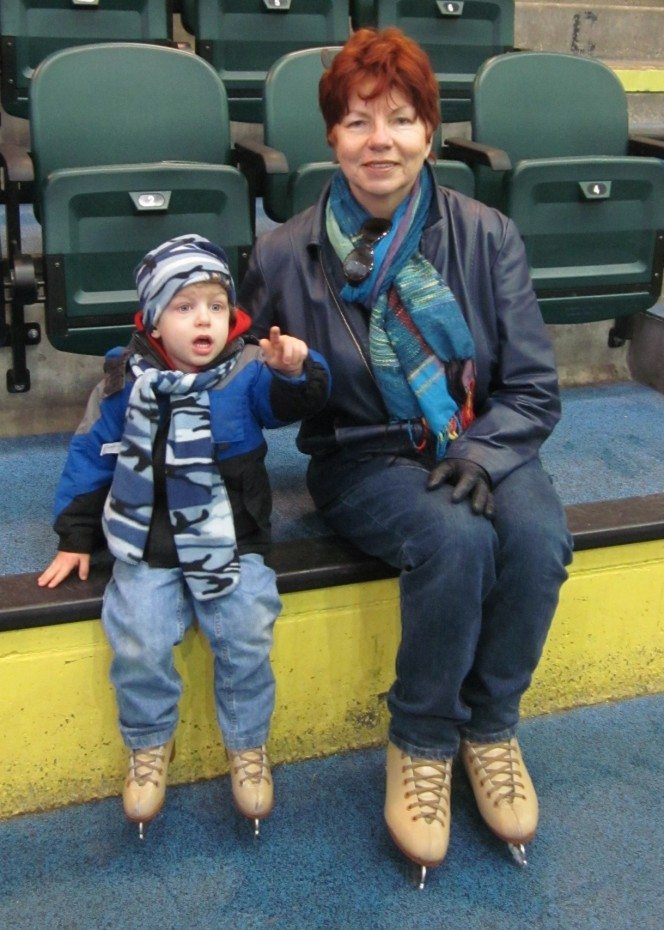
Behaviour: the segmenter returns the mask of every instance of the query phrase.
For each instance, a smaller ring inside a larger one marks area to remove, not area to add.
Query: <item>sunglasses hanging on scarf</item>
[[[363,282],[371,273],[374,267],[374,250],[377,243],[387,235],[391,228],[391,221],[381,218],[370,218],[362,224],[355,246],[343,262],[343,272],[346,279],[351,285],[357,285]]]

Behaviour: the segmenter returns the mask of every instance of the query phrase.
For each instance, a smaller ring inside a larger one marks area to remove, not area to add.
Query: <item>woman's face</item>
[[[413,104],[396,89],[374,99],[364,101],[361,94],[371,92],[370,82],[361,86],[350,96],[348,113],[333,128],[329,139],[339,164],[357,201],[373,216],[391,218],[398,205],[410,191],[431,149],[431,135],[427,126],[417,115]]]

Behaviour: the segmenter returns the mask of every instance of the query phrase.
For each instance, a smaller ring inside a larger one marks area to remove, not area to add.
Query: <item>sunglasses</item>
[[[358,234],[358,240],[355,246],[343,262],[343,272],[346,279],[350,284],[357,285],[366,279],[372,272],[374,265],[374,249],[377,243],[387,235],[391,228],[391,221],[381,218],[369,218],[362,226]]]

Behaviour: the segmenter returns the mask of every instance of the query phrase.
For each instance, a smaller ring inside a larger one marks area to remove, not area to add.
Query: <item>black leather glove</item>
[[[446,458],[431,471],[427,485],[428,491],[438,488],[442,483],[447,482],[455,486],[451,499],[455,503],[470,497],[470,505],[474,514],[483,515],[492,521],[495,514],[494,500],[491,491],[490,477],[483,468],[470,460],[464,459]]]

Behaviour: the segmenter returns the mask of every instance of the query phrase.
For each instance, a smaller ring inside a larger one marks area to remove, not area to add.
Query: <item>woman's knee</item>
[[[404,539],[403,551],[409,561],[433,560],[439,563],[443,572],[451,569],[470,570],[473,564],[480,565],[494,561],[497,551],[497,540],[492,523],[485,517],[473,513],[467,500],[451,503],[449,488],[440,488],[427,493],[411,525],[413,530]]]
[[[550,478],[537,459],[518,469],[495,489],[496,513],[496,527],[502,551],[510,554],[524,565],[539,562],[542,567],[548,562],[565,566],[571,560],[572,542],[567,525],[565,511]]]
[[[567,526],[563,507],[554,507],[534,509],[530,512],[524,511],[516,515],[503,515],[498,528],[500,542],[501,562],[506,565],[509,561],[515,566],[523,579],[533,573],[541,581],[547,578],[560,582],[566,578],[566,567],[572,560],[572,538]]]

